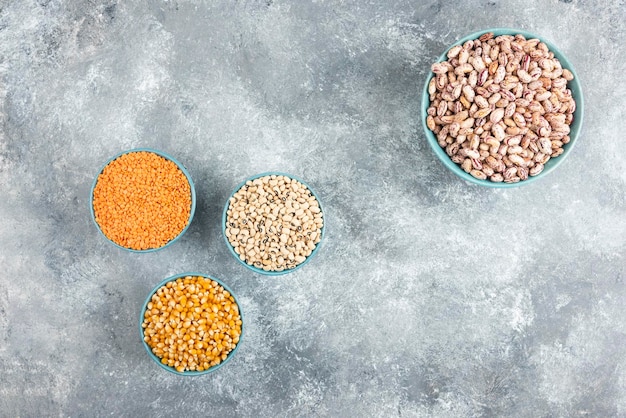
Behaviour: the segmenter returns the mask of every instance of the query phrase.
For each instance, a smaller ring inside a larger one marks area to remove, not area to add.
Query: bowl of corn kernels
[[[581,131],[583,116],[583,96],[578,77],[571,63],[555,46],[531,33],[515,29],[499,28],[476,32],[462,38],[447,49],[432,66],[423,89],[422,102],[422,121],[427,141],[441,162],[455,174],[468,182],[489,187],[513,187],[533,182],[556,169],[570,153]]]
[[[235,354],[242,341],[244,328],[241,308],[233,292],[221,281],[200,273],[183,273],[165,279],[152,290],[143,305],[139,320],[139,329],[143,344],[149,356],[162,368],[174,374],[189,376],[197,376],[215,371],[227,363]]]
[[[257,273],[267,275],[282,275],[302,267],[317,253],[324,235],[324,215],[319,198],[309,186],[297,177],[288,174],[272,172],[259,174],[248,178],[238,185],[227,201],[223,211],[222,222],[223,235],[230,252],[244,266]]]
[[[100,171],[93,183],[91,191],[91,217],[100,233],[117,247],[134,252],[151,252],[167,247],[181,237],[189,226],[194,216],[196,201],[194,184],[190,175],[183,165],[171,156],[161,151],[145,148],[125,151],[111,158]]]

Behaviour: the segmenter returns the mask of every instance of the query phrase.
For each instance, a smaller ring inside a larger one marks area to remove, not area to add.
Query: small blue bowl
[[[309,262],[312,257],[316,254],[319,249],[324,237],[326,224],[324,211],[320,200],[317,194],[304,181],[297,177],[292,175],[280,172],[267,172],[249,177],[243,181],[236,187],[227,200],[223,211],[222,222],[222,228],[223,236],[229,250],[238,262],[255,273],[271,276],[277,276],[286,274],[294,271],[300,268]],[[308,188],[308,189],[318,202],[322,214],[324,214],[324,224],[321,229],[320,240],[309,256],[304,261],[293,268],[280,271],[267,271],[248,264],[240,258],[229,241],[226,235],[227,221],[227,213],[230,203],[230,198],[245,185],[248,181],[252,181],[256,179],[270,175],[283,176],[296,180]]]
[[[195,213],[196,203],[196,195],[194,183],[189,173],[183,165],[173,157],[164,152],[148,148],[136,148],[119,153],[111,158],[102,166],[92,184],[90,195],[90,211],[92,220],[101,235],[118,248],[132,252],[139,253],[145,253],[157,251],[167,247],[176,241],[186,232],[192,221]],[[123,155],[134,152],[150,152],[158,155],[176,164],[179,169],[183,172],[189,183],[191,192],[191,208],[188,222],[184,229],[174,238],[161,247],[142,250],[137,250],[121,246],[108,238],[103,232],[96,220],[93,204],[94,192],[98,179],[100,175],[109,163]]]
[[[438,58],[437,62],[447,61],[447,53],[452,47],[463,44],[467,41],[478,39],[481,35],[491,32],[496,36],[521,34],[528,39],[536,38],[547,45],[549,49],[561,63],[562,67],[571,71],[574,76],[573,80],[568,82],[567,86],[571,91],[576,104],[576,109],[573,114],[573,121],[570,127],[570,142],[562,147],[564,151],[560,156],[551,159],[546,163],[543,171],[537,175],[516,183],[500,183],[478,179],[467,173],[457,164],[452,161],[443,148],[441,148],[434,133],[428,129],[426,122],[427,112],[430,102],[428,87],[430,81],[434,75],[430,73],[426,80],[423,90],[422,99],[422,124],[429,144],[439,159],[445,166],[462,179],[478,185],[495,188],[511,188],[529,184],[543,178],[559,166],[571,152],[579,136],[582,127],[584,110],[583,94],[578,75],[570,61],[553,44],[538,36],[526,31],[508,28],[496,28],[483,30],[469,34],[453,44]]]
[[[140,312],[139,323],[139,333],[142,343],[150,358],[166,371],[183,376],[199,376],[214,372],[231,360],[239,348],[243,340],[244,332],[244,318],[242,308],[236,296],[229,287],[219,280],[204,274],[192,272],[190,273],[184,273],[175,275],[168,278],[159,283],[149,294],[144,303]],[[188,371],[180,372],[169,366],[161,363],[161,359],[154,354],[149,346],[144,340],[144,330],[142,326],[146,309],[148,304],[151,300],[152,296],[163,286],[169,282],[177,280],[179,278],[183,278],[188,276],[197,277],[202,277],[216,281],[221,286],[232,295],[238,307],[240,317],[242,322],[241,329],[241,333],[239,341],[235,347],[228,355],[226,359],[219,364],[201,372],[195,371]]]

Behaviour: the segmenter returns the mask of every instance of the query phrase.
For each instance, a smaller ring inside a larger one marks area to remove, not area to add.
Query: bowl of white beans
[[[324,216],[321,204],[317,195],[304,181],[290,174],[271,172],[252,176],[239,183],[227,201],[223,211],[222,222],[223,235],[229,249],[238,262],[254,272],[265,275],[282,275],[300,268],[308,263],[318,251],[324,235]]]

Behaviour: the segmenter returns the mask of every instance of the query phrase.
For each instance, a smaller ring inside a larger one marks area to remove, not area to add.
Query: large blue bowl
[[[139,323],[139,330],[142,343],[150,358],[162,368],[167,371],[182,376],[196,376],[203,375],[214,372],[231,360],[239,348],[243,340],[244,332],[244,318],[242,308],[236,296],[229,287],[219,280],[204,274],[192,272],[174,275],[164,280],[152,289],[145,301],[140,312]],[[228,355],[226,359],[219,364],[201,372],[195,371],[188,371],[180,372],[169,366],[161,363],[161,359],[154,354],[149,346],[144,340],[144,330],[142,326],[146,309],[148,304],[151,300],[152,296],[163,286],[169,282],[177,280],[179,278],[183,278],[188,276],[197,277],[202,277],[216,281],[221,286],[232,295],[238,307],[240,317],[242,322],[241,329],[241,333],[239,341],[235,347]]]
[[[576,108],[570,128],[570,142],[562,147],[564,151],[560,156],[551,159],[546,163],[543,171],[539,174],[517,183],[498,183],[487,180],[480,180],[465,172],[458,164],[454,163],[438,143],[435,134],[426,126],[427,110],[430,104],[428,85],[434,75],[432,71],[427,78],[423,89],[421,118],[427,141],[439,159],[445,166],[462,179],[482,186],[498,188],[511,188],[529,184],[543,178],[559,166],[571,152],[579,136],[582,127],[584,110],[583,94],[578,75],[570,61],[552,44],[541,37],[523,30],[507,28],[493,28],[472,33],[460,39],[452,45],[438,58],[437,62],[447,61],[447,53],[450,48],[464,43],[469,40],[478,39],[481,35],[491,32],[496,36],[522,34],[528,39],[536,38],[545,43],[553,54],[561,63],[563,68],[570,70],[574,76],[573,80],[568,82],[567,86],[571,91],[576,104]]]
[[[167,247],[179,239],[188,229],[194,217],[196,205],[196,195],[194,183],[189,173],[183,165],[173,157],[164,152],[148,148],[138,148],[124,151],[110,158],[100,169],[92,184],[90,195],[90,211],[92,220],[100,234],[109,242],[121,249],[137,253],[145,253],[157,251]],[[142,250],[137,250],[121,246],[108,238],[103,232],[96,220],[93,205],[94,190],[100,175],[104,169],[109,163],[123,155],[134,152],[150,152],[158,155],[176,164],[179,169],[183,172],[189,183],[191,192],[191,208],[188,222],[184,229],[174,238],[161,247]]]
[[[326,217],[320,200],[318,196],[308,184],[296,176],[280,172],[267,172],[249,177],[243,181],[236,187],[227,200],[223,211],[222,222],[222,230],[223,236],[229,250],[238,262],[255,273],[271,276],[277,276],[289,273],[297,270],[307,264],[310,260],[318,251],[322,243],[324,237],[326,224]],[[319,205],[321,211],[324,216],[324,224],[321,229],[320,240],[312,252],[304,261],[293,268],[280,271],[267,271],[248,264],[240,258],[229,241],[226,235],[227,221],[227,213],[230,203],[230,198],[245,185],[248,181],[252,181],[258,178],[267,176],[269,175],[284,176],[296,180],[308,188],[311,193],[316,199]]]

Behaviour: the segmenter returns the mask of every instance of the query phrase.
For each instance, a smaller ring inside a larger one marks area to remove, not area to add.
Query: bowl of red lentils
[[[92,218],[99,232],[117,247],[133,252],[151,252],[165,248],[180,238],[188,228],[194,216],[196,201],[194,184],[190,175],[183,165],[173,157],[161,151],[147,148],[140,148],[125,151],[112,157],[102,168],[92,185],[90,210]]]
[[[196,273],[182,273],[165,279],[152,290],[143,305],[139,320],[139,330],[144,347],[151,359],[168,372],[186,376],[196,376],[216,371],[223,366],[235,355],[242,341],[244,329],[242,311],[235,295],[223,282],[204,274]]]
[[[291,272],[305,265],[318,251],[325,232],[324,213],[318,196],[304,181],[290,174],[272,172],[251,176],[238,185],[227,201],[223,211],[222,222],[223,235],[230,252],[242,265],[259,274],[276,276]]]
[[[440,161],[457,176],[469,182],[487,187],[506,188],[529,184],[555,170],[571,152],[582,128],[584,102],[580,82],[572,64],[561,51],[545,39],[529,32],[508,28],[493,28],[469,34],[451,45],[432,65],[422,92],[422,122],[427,141]]]

